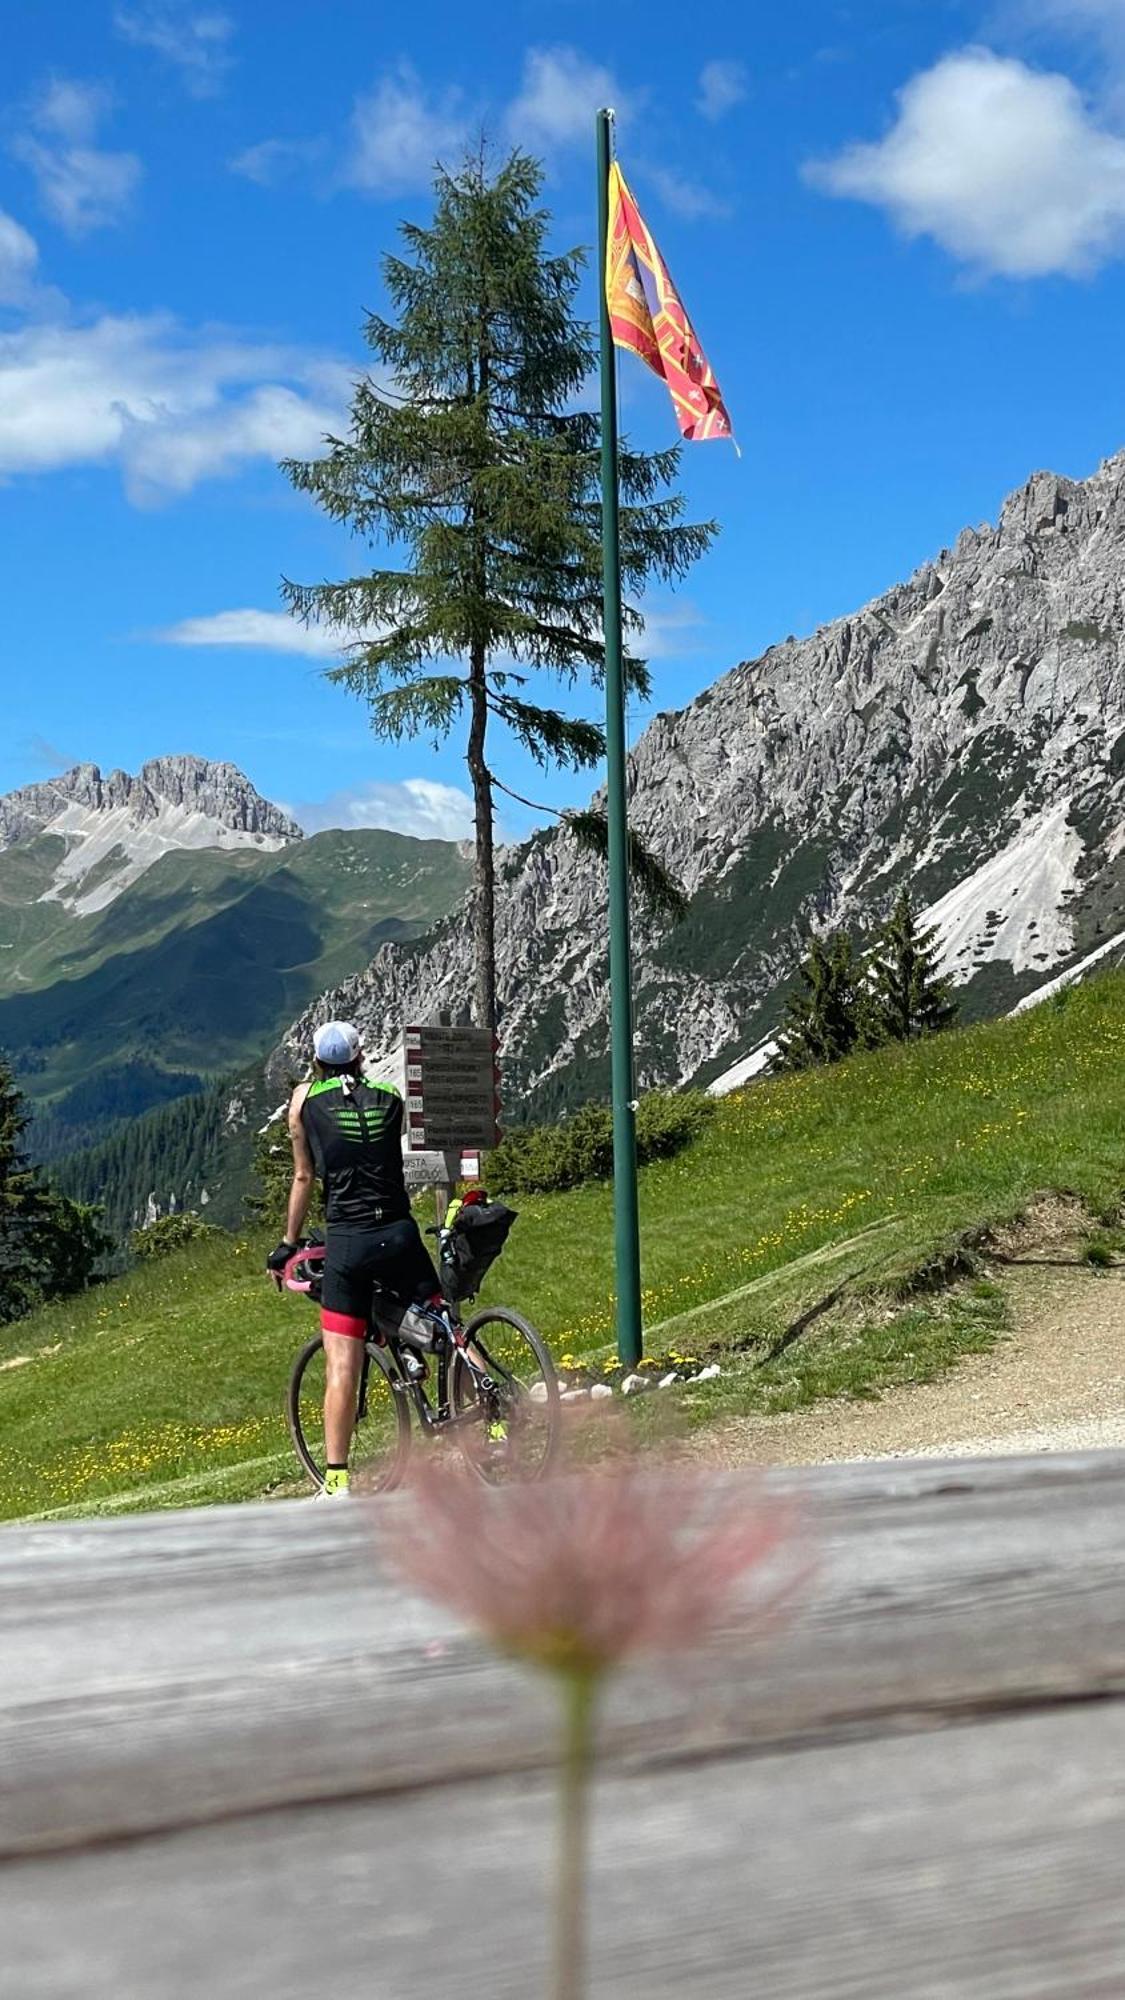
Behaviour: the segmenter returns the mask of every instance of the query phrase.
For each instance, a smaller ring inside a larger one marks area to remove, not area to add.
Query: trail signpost
[[[404,1033],[407,1126],[409,1151],[478,1152],[491,1150],[498,1143],[499,1083],[496,1036],[488,1029],[435,1024],[408,1026]]]

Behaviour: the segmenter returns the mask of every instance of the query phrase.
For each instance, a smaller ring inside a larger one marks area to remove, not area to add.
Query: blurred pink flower
[[[595,1707],[608,1673],[639,1652],[669,1652],[695,1643],[734,1609],[739,1586],[757,1569],[769,1570],[753,1596],[756,1616],[774,1615],[809,1567],[797,1551],[791,1508],[771,1497],[751,1475],[725,1481],[702,1471],[627,1459],[604,1467],[559,1475],[534,1484],[496,1488],[432,1465],[417,1478],[397,1517],[387,1554],[405,1582],[450,1607],[484,1632],[500,1650],[553,1673],[563,1698],[559,1838],[550,1994],[553,2000],[584,2000],[589,1797],[595,1757]]]
[[[692,1468],[652,1468],[652,1460],[559,1475],[529,1486],[496,1488],[430,1467],[414,1482],[390,1542],[389,1558],[404,1581],[456,1611],[508,1654],[560,1672],[598,1675],[640,1652],[668,1652],[692,1645],[732,1611],[740,1585],[757,1569],[770,1568],[748,1605],[758,1616],[775,1613],[808,1567],[795,1550],[793,1508],[767,1495],[760,1480],[746,1474],[731,1482]]]

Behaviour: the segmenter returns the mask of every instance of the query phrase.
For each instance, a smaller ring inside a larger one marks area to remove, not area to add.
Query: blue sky
[[[313,643],[280,614],[278,579],[342,575],[354,552],[275,471],[282,454],[313,455],[363,363],[362,309],[382,302],[378,263],[401,217],[424,217],[431,165],[481,129],[543,155],[560,246],[592,239],[592,109],[607,98],[621,110],[620,158],[713,362],[743,447],[688,446],[683,479],[693,512],[721,520],[722,537],[679,594],[650,604],[656,707],[677,707],[734,662],[861,604],[983,518],[1036,467],[1083,476],[1125,441],[1125,7],[1120,0],[822,0],[770,11],[715,0],[695,18],[658,1],[502,0],[483,18],[445,0],[396,13],[354,0],[83,0],[82,6],[6,0],[0,139],[0,578],[6,719],[0,788],[10,789],[82,759],[133,769],[148,756],[181,749],[235,760],[268,795],[301,807],[310,825],[364,821],[450,834],[468,829],[458,748],[376,743],[354,698],[322,680]],[[656,446],[675,437],[671,408],[655,380],[624,358],[625,421],[637,442]],[[496,757],[507,783],[556,802],[587,793],[584,780],[540,778],[513,749]],[[522,832],[528,816],[511,807],[504,830]]]

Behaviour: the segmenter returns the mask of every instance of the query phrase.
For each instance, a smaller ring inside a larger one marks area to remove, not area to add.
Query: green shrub
[[[605,1104],[587,1104],[561,1124],[523,1128],[507,1135],[488,1159],[488,1181],[498,1193],[524,1193],[557,1192],[613,1177],[612,1112]],[[673,1155],[697,1135],[712,1110],[714,1102],[702,1092],[657,1091],[640,1099],[637,1118],[637,1151],[640,1164]]]
[[[1099,1237],[1092,1237],[1082,1245],[1080,1254],[1083,1261],[1095,1268],[1105,1269],[1113,1268],[1116,1262],[1115,1250],[1111,1242]]]
[[[637,1115],[637,1144],[639,1161],[643,1163],[672,1156],[699,1134],[715,1107],[715,1100],[702,1091],[655,1091],[640,1098]]]
[[[170,1255],[192,1243],[205,1239],[214,1239],[222,1233],[213,1225],[207,1222],[195,1211],[186,1211],[160,1217],[147,1227],[135,1230],[130,1237],[129,1246],[134,1258],[145,1261],[153,1261]]]

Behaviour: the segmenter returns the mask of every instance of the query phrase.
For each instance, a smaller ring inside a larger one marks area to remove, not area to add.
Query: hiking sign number
[[[408,1146],[411,1151],[489,1151],[498,1143],[499,1085],[496,1037],[487,1029],[429,1024],[405,1027],[404,1036]]]

